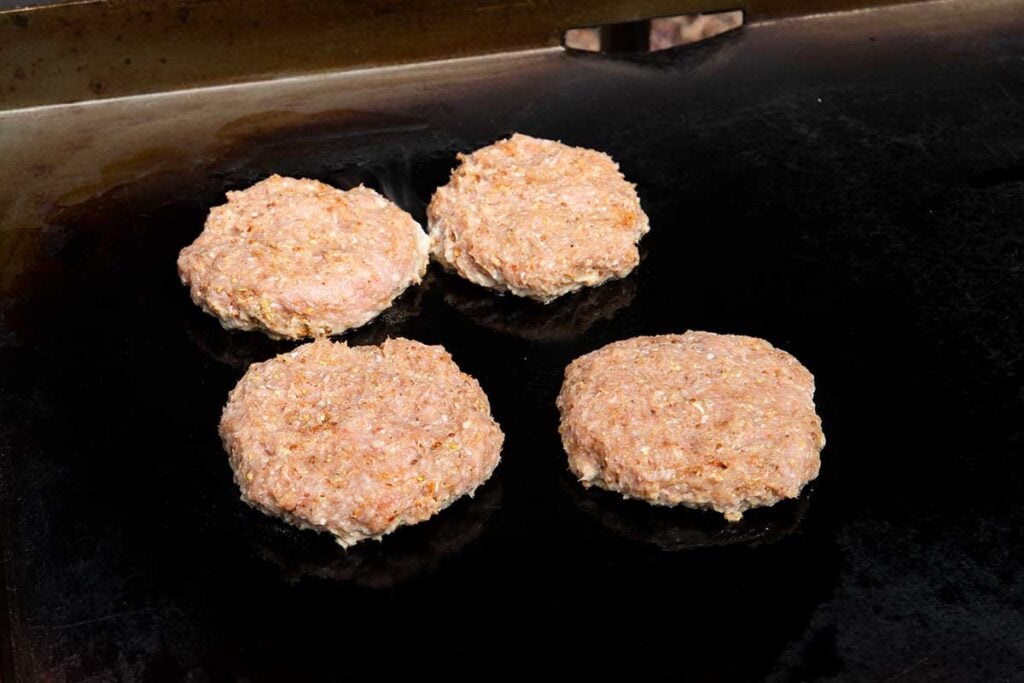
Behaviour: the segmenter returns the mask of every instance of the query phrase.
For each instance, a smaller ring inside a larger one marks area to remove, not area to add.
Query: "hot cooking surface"
[[[200,155],[175,138],[129,162],[156,169],[81,200],[60,202],[6,243],[19,275],[5,290],[2,327],[4,566],[13,668],[19,680],[293,680],[350,675],[488,676],[494,671],[567,677],[621,673],[738,679],[983,680],[1024,677],[1024,466],[1021,462],[1024,200],[1024,13],[941,2],[937,15],[915,8],[756,27],[695,48],[626,60],[549,54],[473,88],[427,83],[390,111],[327,111],[317,116],[267,115],[268,124]],[[352,343],[375,343],[392,334],[446,345],[462,368],[479,378],[507,435],[502,463],[488,486],[430,522],[345,552],[320,535],[293,530],[241,505],[215,429],[227,393],[250,363],[292,347],[251,333],[228,333],[194,307],[175,276],[175,254],[199,233],[207,208],[271,172],[316,178],[344,188],[365,181],[423,220],[425,203],[455,164],[455,156],[515,130],[609,151],[636,184],[652,222],[640,267],[630,278],[544,306],[499,298],[433,270],[378,322],[346,336]],[[759,335],[799,357],[815,375],[826,437],[821,475],[801,498],[729,525],[711,513],[658,510],[579,488],[566,472],[554,405],[564,367],[572,358],[616,339],[688,329]]]

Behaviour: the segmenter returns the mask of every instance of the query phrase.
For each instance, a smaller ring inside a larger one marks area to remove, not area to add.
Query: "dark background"
[[[1024,495],[1022,362],[1024,255],[1024,27],[1019,16],[997,26],[953,20],[924,34],[857,21],[839,40],[819,34],[838,18],[751,29],[687,49],[630,58],[572,55],[553,58],[527,83],[509,79],[483,94],[437,89],[396,117],[322,117],[249,140],[174,174],[155,175],[51,214],[17,287],[4,301],[0,336],[5,578],[11,646],[5,658],[21,680],[282,680],[403,675],[460,679],[493,675],[700,677],[736,680],[1018,680],[1024,677]],[[430,522],[346,552],[312,533],[294,531],[241,505],[216,434],[220,407],[247,364],[291,347],[253,334],[229,334],[192,306],[174,271],[176,252],[198,234],[209,206],[272,172],[321,179],[343,188],[365,181],[421,219],[433,188],[445,182],[456,155],[516,130],[609,151],[638,189],[652,222],[640,267],[629,279],[543,306],[497,298],[436,271],[376,323],[345,338],[371,344],[393,334],[444,345],[485,388],[507,437],[502,463],[488,486]],[[798,356],[815,375],[826,437],[821,476],[799,500],[754,513],[732,528],[711,513],[655,510],[580,489],[566,473],[553,403],[567,362],[614,339],[688,329],[757,335]]]

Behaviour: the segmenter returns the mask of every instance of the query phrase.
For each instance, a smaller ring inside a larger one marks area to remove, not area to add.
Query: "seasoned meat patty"
[[[179,254],[178,269],[182,282],[189,287],[192,299],[229,329],[261,329],[273,337],[299,338],[335,334],[363,325],[387,308],[409,285],[420,282],[428,264],[428,238],[409,215],[371,189],[361,186],[345,192],[313,180],[286,178],[275,175],[243,191],[228,193],[228,203],[212,209],[200,236]]]
[[[454,171],[448,184],[436,190],[427,212],[432,254],[442,265],[478,285],[546,302],[585,286],[592,286],[627,275],[639,262],[638,242],[650,227],[633,185],[625,180],[616,163],[604,153],[518,134],[468,155],[460,155],[461,165]]]
[[[745,510],[796,497],[804,485],[817,476],[825,440],[813,401],[814,378],[795,358],[758,338],[691,331],[681,335],[639,337],[613,343],[570,363],[557,403],[561,416],[560,432],[571,470],[585,486],[594,485],[660,505],[679,505],[716,510],[735,522]]]
[[[498,462],[504,434],[491,416],[488,399],[475,379],[461,372],[444,348],[399,338],[387,340],[380,346],[353,347],[321,339],[262,363],[252,365],[229,396],[219,429],[243,499],[254,507],[298,526],[332,533],[343,547],[384,535],[402,525],[422,522],[487,481]]]

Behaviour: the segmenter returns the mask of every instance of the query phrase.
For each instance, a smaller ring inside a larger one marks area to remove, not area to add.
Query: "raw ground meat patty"
[[[261,329],[274,337],[298,338],[334,334],[363,325],[385,309],[410,285],[421,281],[429,260],[427,237],[413,218],[373,190],[360,186],[345,192],[313,180],[286,178],[275,175],[243,191],[227,193],[228,203],[211,209],[202,234],[179,254],[178,269],[182,282],[189,287],[193,301],[230,329]]]
[[[613,160],[604,153],[518,134],[468,155],[459,155],[462,164],[453,172],[449,183],[435,192],[427,212],[432,254],[442,265],[478,285],[546,302],[573,291],[627,275],[639,262],[638,242],[649,229],[647,216],[642,209],[634,185],[626,181]]]
[[[332,533],[342,546],[385,535],[400,526],[424,521],[487,480],[498,463],[504,434],[491,416],[488,399],[475,379],[461,372],[444,348],[399,338],[387,340],[380,346],[353,347],[321,339],[262,363],[252,365],[231,393],[221,419],[220,433],[244,501],[297,526]]]
[[[796,497],[806,483],[817,476],[825,440],[813,401],[814,378],[795,358],[758,338],[691,331],[681,335],[639,337],[613,343],[575,360],[568,367],[557,403],[561,416],[560,430],[571,470],[585,486],[594,485],[660,505],[679,505],[716,510],[735,522],[745,510]]]

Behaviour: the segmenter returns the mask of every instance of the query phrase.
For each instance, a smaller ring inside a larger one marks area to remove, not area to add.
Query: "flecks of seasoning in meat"
[[[797,496],[804,485],[817,476],[824,437],[813,402],[814,378],[795,358],[757,338],[689,331],[682,335],[639,337],[615,343],[576,359],[567,369],[558,404],[561,415],[560,429],[570,468],[585,485],[596,485],[657,504],[712,508],[737,521],[745,510]]]
[[[187,285],[194,301],[229,329],[260,329],[275,337],[299,338],[335,334],[365,324],[386,308],[409,286],[421,281],[428,263],[428,238],[413,218],[373,190],[360,186],[345,192],[316,181],[285,178],[275,175],[241,192],[228,192],[228,202],[211,210],[202,234],[179,254],[178,268],[183,284]]]
[[[488,399],[476,381],[460,371],[444,348],[393,338],[379,347],[353,347],[321,339],[263,363],[254,364],[231,393],[221,420],[220,432],[244,500],[259,509],[302,527],[331,532],[342,546],[385,535],[399,526],[423,521],[486,481],[498,462],[504,434],[491,416]]]
[[[626,276],[639,262],[638,241],[649,229],[647,217],[641,207],[634,186],[625,180],[612,158],[600,152],[518,134],[458,159],[461,163],[447,185],[437,190],[427,210],[432,253],[441,264],[476,284],[547,302],[572,291]]]

